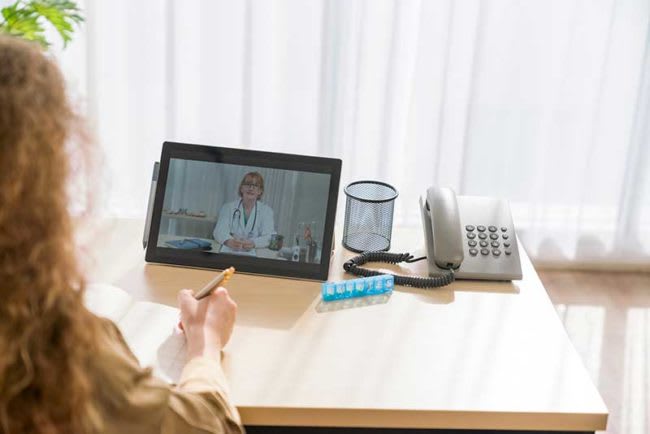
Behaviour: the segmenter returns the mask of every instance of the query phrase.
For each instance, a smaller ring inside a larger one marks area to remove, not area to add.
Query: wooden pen
[[[194,296],[195,300],[200,300],[206,297],[212,293],[220,284],[225,284],[232,276],[235,272],[235,267],[229,267],[222,272],[213,279],[197,292]]]
[[[194,296],[195,300],[200,300],[210,295],[221,284],[225,284],[232,276],[235,272],[235,267],[230,267],[223,271],[197,292]],[[179,318],[178,327],[182,332],[183,328],[182,321]]]

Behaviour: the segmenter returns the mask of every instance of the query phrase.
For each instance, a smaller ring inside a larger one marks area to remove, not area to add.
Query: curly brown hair
[[[77,127],[77,119],[68,101],[63,78],[57,67],[37,45],[7,36],[0,36],[0,298],[0,431],[5,432],[62,433],[92,432],[100,429],[101,417],[92,398],[95,388],[89,368],[92,353],[97,348],[101,323],[83,307],[84,278],[76,259],[71,220],[68,211],[67,181],[70,167],[66,143]]]

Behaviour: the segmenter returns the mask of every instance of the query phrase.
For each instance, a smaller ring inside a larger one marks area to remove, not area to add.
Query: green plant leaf
[[[38,22],[38,16],[34,11],[27,8],[20,8],[19,1],[2,9],[2,14],[4,21],[0,26],[3,31],[13,36],[17,36],[29,40],[36,41],[46,47],[49,45],[45,37],[43,26]]]
[[[19,1],[17,1],[13,4],[2,8],[2,15],[5,21],[5,22],[11,20],[13,16],[15,16],[18,12]],[[6,23],[2,23],[3,25]]]
[[[74,31],[73,25],[82,22],[83,18],[79,14],[80,10],[74,2],[66,0],[36,0],[30,2],[31,6],[35,12],[42,16],[52,24],[61,37],[64,43],[64,48],[71,41],[71,37]]]
[[[17,0],[12,4],[0,10],[4,21],[0,23],[0,31],[9,34],[38,42],[47,48],[50,44],[45,36],[44,22],[49,22],[63,39],[64,48],[71,41],[75,25],[78,25],[84,21],[79,8],[74,1],[66,0]]]

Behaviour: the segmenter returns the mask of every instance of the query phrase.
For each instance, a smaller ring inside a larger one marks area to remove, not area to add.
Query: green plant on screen
[[[72,36],[75,30],[84,20],[81,14],[81,10],[74,1],[64,0],[17,0],[12,3],[0,9],[0,32],[37,42],[45,48],[51,47],[51,42],[47,40],[46,29],[47,23],[51,24],[63,41],[64,48],[72,40]]]

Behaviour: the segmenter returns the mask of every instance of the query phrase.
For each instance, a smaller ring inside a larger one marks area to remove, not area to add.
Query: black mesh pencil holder
[[[390,247],[394,204],[398,194],[397,190],[388,184],[376,181],[358,181],[348,184],[344,190],[346,196],[346,203],[343,238],[342,242],[344,247],[355,252],[378,251],[387,251]]]

